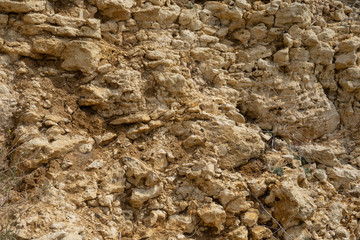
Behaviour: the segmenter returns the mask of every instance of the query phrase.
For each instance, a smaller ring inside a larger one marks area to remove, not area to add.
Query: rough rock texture
[[[0,173],[0,230],[9,222],[16,239],[112,240],[125,239],[229,239],[233,240],[262,239],[327,239],[360,240],[360,132],[360,62],[359,58],[360,38],[359,4],[355,1],[281,0],[264,1],[242,0],[207,1],[123,0],[26,0],[22,1],[0,0]]]

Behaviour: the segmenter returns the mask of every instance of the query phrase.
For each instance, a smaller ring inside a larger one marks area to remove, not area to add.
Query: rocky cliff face
[[[358,16],[358,5],[355,1],[279,0],[264,1],[242,0],[207,1],[129,0],[0,0],[0,141],[2,145],[1,172],[18,169],[20,182],[0,194],[0,210],[5,217],[12,205],[18,207],[11,220],[16,239],[61,239],[65,240],[126,239],[229,239],[233,240],[283,239],[290,240],[321,239],[360,239],[360,102],[360,22]]]

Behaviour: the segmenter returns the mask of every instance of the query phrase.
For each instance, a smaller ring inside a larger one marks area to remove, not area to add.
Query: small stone
[[[90,165],[87,166],[87,170],[98,169],[102,168],[104,164],[104,161],[102,160],[97,160],[93,161]]]
[[[250,227],[254,226],[257,222],[259,217],[259,211],[257,209],[251,208],[241,217],[241,222],[245,224],[249,227]]]
[[[222,206],[215,203],[211,203],[211,204],[205,206],[201,208],[197,211],[201,219],[204,223],[206,226],[215,227],[218,229],[218,233],[224,229],[224,225],[226,217],[226,213],[223,207]]]
[[[231,240],[248,240],[248,231],[246,227],[245,226],[241,226],[237,228],[231,232],[229,234]]]
[[[251,228],[250,232],[254,240],[260,240],[265,238],[270,238],[272,237],[272,233],[271,230],[263,226],[257,226],[252,228]]]

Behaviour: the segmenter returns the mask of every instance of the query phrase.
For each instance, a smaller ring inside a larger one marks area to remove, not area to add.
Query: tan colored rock
[[[204,144],[204,138],[200,136],[196,135],[192,135],[190,136],[186,139],[184,141],[182,144],[185,149],[189,149],[196,146],[200,146]]]
[[[199,216],[204,223],[205,226],[216,227],[218,231],[219,232],[223,230],[226,216],[226,214],[222,206],[219,205],[215,203],[211,203],[211,204],[205,206],[197,210],[197,212]]]
[[[288,227],[297,225],[299,221],[304,221],[309,218],[313,215],[316,208],[316,206],[313,198],[309,195],[309,191],[306,190],[300,187],[296,183],[288,181],[284,181],[277,185],[273,185],[270,190],[270,195],[266,197],[265,202],[267,205],[275,207],[272,214],[275,218],[279,220],[283,227],[287,228]]]
[[[260,178],[255,179],[247,180],[248,185],[251,192],[253,194],[257,197],[259,197],[266,193],[266,189],[267,191],[267,186],[264,178]]]
[[[356,52],[360,45],[360,38],[358,37],[352,37],[354,38],[347,39],[341,42],[340,41],[339,47],[339,51],[342,52]]]
[[[342,70],[351,67],[355,66],[356,64],[357,57],[355,53],[354,52],[351,52],[342,54],[336,56],[335,66],[337,70]]]
[[[137,159],[130,157],[124,157],[122,160],[124,164],[126,167],[125,172],[126,170],[126,176],[128,181],[136,186],[138,186],[142,180],[143,180],[147,181],[145,182],[147,186],[152,186],[156,183],[153,181],[155,181],[153,173],[151,169],[151,168],[141,161]]]
[[[333,61],[334,51],[328,44],[322,43],[321,42],[320,47],[312,48],[310,50],[310,56],[313,61],[318,64],[328,65],[332,63]]]
[[[308,61],[310,57],[310,53],[304,48],[292,48],[289,50],[289,54],[291,61],[299,61],[306,62]]]
[[[254,40],[260,41],[264,40],[267,36],[268,35],[268,31],[267,26],[263,23],[261,23],[255,26],[250,29],[250,33],[251,39],[256,39]]]
[[[340,167],[330,167],[326,169],[327,174],[330,181],[334,186],[337,189],[341,187],[348,189],[351,182],[354,182],[359,181],[360,177],[360,170],[359,170],[355,168],[350,165],[343,165]]]
[[[254,240],[260,240],[264,238],[271,238],[272,234],[272,233],[270,229],[265,227],[266,226],[257,226],[250,229],[251,235],[252,236]]]
[[[129,116],[118,118],[112,121],[111,124],[115,125],[130,124],[136,123],[139,122],[147,122],[151,120],[148,114],[134,114]]]
[[[310,47],[315,47],[319,45],[320,43],[318,37],[314,31],[312,30],[309,30],[305,31],[303,38],[303,42],[305,46]]]
[[[196,11],[193,9],[182,9],[181,13],[178,20],[180,25],[188,25],[196,19]]]
[[[310,162],[317,162],[323,164],[327,166],[335,167],[340,165],[340,163],[336,157],[334,153],[330,147],[326,147],[318,145],[306,145],[300,147],[299,151],[301,155],[302,156],[306,157],[306,160]]]
[[[141,208],[144,203],[150,199],[156,197],[160,195],[163,190],[163,189],[160,185],[156,185],[148,189],[141,189],[135,188],[132,190],[132,194],[130,198],[130,202],[131,206],[137,208]]]
[[[237,228],[231,232],[229,234],[231,240],[248,240],[248,231],[246,227],[245,226],[241,226]]]
[[[8,20],[8,15],[4,14],[0,14],[0,25],[4,25],[7,24]]]
[[[130,9],[135,5],[135,1],[129,0],[96,0],[96,5],[101,12],[106,16],[113,19],[118,20],[127,20],[131,17],[131,13]]]
[[[276,14],[274,26],[279,27],[288,27],[294,24],[299,24],[299,25],[304,27],[310,24],[311,22],[312,15],[308,6],[304,4],[296,3],[292,3],[287,6],[287,7],[279,9]]]
[[[68,43],[65,48],[60,57],[64,60],[61,66],[66,70],[71,71],[81,71],[87,74],[91,73],[97,69],[98,65],[101,55],[100,48],[94,43],[89,41],[75,40]]]
[[[0,50],[2,52],[4,52],[10,55],[17,55],[31,57],[37,59],[40,57],[36,54],[32,52],[32,48],[30,44],[28,42],[24,42],[18,41],[20,42],[14,42],[6,41]]]
[[[8,0],[1,0],[0,3],[0,9],[1,11],[10,12],[20,13],[31,12],[37,12],[42,11],[44,10],[46,5],[46,1],[41,1],[43,0],[37,1],[25,1],[19,2]]]
[[[64,42],[59,39],[52,37],[54,38],[47,38],[49,39],[42,38],[38,38],[33,40],[33,50],[38,53],[51,55],[59,57],[62,53],[63,49],[64,51],[65,46]]]
[[[229,20],[229,19],[233,20],[237,20],[242,19],[243,15],[243,11],[239,8],[235,7],[231,9],[227,6],[229,5],[219,2],[213,1],[209,1],[205,4],[204,8],[211,11],[212,13],[214,13],[212,14],[220,19],[226,20],[225,19]]]
[[[156,225],[157,223],[165,220],[166,218],[166,212],[162,210],[152,210],[148,216],[144,219],[144,223],[147,227],[151,227]]]
[[[248,41],[249,41],[251,36],[249,31],[247,30],[238,30],[233,33],[232,32],[232,37],[235,39],[240,41],[244,46],[247,46]]]
[[[245,224],[245,225],[249,227],[253,227],[257,222],[259,217],[259,211],[257,209],[251,208],[250,207],[241,217],[241,222]]]
[[[176,230],[180,229],[186,233],[191,233],[194,231],[195,227],[194,221],[193,221],[191,217],[186,215],[175,214],[168,217],[166,225],[166,228],[170,230]]]
[[[287,48],[283,48],[285,49],[282,49],[276,52],[273,56],[273,58],[274,62],[276,62],[281,66],[286,66],[289,62],[289,49]]]
[[[28,13],[30,14],[26,14],[23,18],[24,23],[33,24],[40,24],[45,23],[48,17],[47,15],[38,13]]]

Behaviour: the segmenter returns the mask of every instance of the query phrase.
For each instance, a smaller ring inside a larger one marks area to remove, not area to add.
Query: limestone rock
[[[360,170],[356,169],[350,165],[344,165],[346,166],[338,167],[330,167],[326,169],[327,174],[330,181],[334,186],[334,187],[338,189],[340,187],[349,188],[349,184],[352,182],[357,182],[360,178]]]
[[[65,48],[60,57],[64,60],[61,66],[66,70],[71,71],[81,71],[87,74],[91,73],[96,70],[100,59],[101,54],[100,49],[97,45],[92,42],[79,40],[75,40],[68,43]]]
[[[216,143],[215,150],[218,156],[220,157],[219,162],[220,167],[229,169],[234,168],[246,163],[249,159],[258,156],[264,148],[265,146],[259,134],[255,130],[248,128],[244,126],[235,126],[219,119],[213,123],[211,127],[212,131],[208,131],[208,140],[212,142]]]
[[[150,199],[156,197],[160,195],[163,189],[161,186],[157,185],[154,186],[148,189],[142,189],[134,188],[130,199],[130,203],[133,207],[138,208],[142,207],[143,204]]]
[[[273,216],[281,222],[282,226],[286,228],[292,226],[297,225],[299,221],[303,221],[309,218],[313,215],[316,208],[315,203],[313,199],[306,190],[301,188],[295,183],[289,181],[285,181],[278,185],[274,185],[270,190],[270,195],[266,197],[265,202],[267,204],[274,207]]]
[[[256,209],[248,209],[241,217],[241,222],[245,224],[245,225],[249,227],[253,227],[257,222],[259,217],[259,211]]]
[[[266,193],[267,187],[267,185],[265,183],[265,179],[263,178],[259,179],[252,179],[247,181],[250,191],[257,197],[259,197]]]
[[[60,40],[56,38],[44,39],[46,38],[38,38],[34,40],[33,41],[33,50],[38,53],[52,55],[58,57],[61,55],[65,47],[65,44]]]
[[[273,24],[277,27],[288,27],[294,24],[299,24],[299,25],[304,27],[310,24],[312,15],[307,5],[298,3],[292,3],[287,6],[287,7],[279,9],[276,14],[275,20],[275,24]]]
[[[265,238],[270,238],[272,235],[272,233],[270,229],[265,227],[266,226],[256,226],[250,229],[251,235],[252,236],[254,240],[259,240]]]
[[[41,0],[39,1],[28,1],[30,0],[19,2],[8,0],[1,0],[0,3],[0,9],[1,11],[10,12],[20,13],[31,12],[38,12],[44,10],[46,5],[46,1]]]
[[[169,217],[166,224],[166,228],[171,230],[175,230],[180,229],[186,233],[192,233],[194,230],[195,226],[193,221],[191,217],[186,215],[175,214],[170,216]]]
[[[325,165],[328,166],[334,167],[335,166],[339,166],[340,164],[338,160],[333,152],[331,148],[317,145],[305,145],[307,146],[302,146],[299,150],[302,156],[303,155],[308,161],[312,162],[314,161]]]
[[[248,240],[248,231],[246,227],[245,226],[241,226],[237,228],[231,232],[229,234],[231,240]]]
[[[356,64],[357,57],[355,53],[353,52],[349,52],[351,53],[346,53],[338,55],[336,57],[335,65],[337,70],[342,70],[351,67],[355,66]]]
[[[149,115],[145,114],[133,114],[135,115],[125,116],[127,117],[118,118],[112,121],[111,124],[114,125],[130,124],[140,122],[146,122],[150,121],[150,119]]]
[[[130,9],[135,5],[135,1],[129,0],[96,0],[96,6],[97,6],[99,10],[101,10],[104,15],[110,18],[118,20],[127,20],[131,17],[131,13]]]
[[[219,205],[215,203],[211,203],[211,204],[205,206],[199,209],[198,210],[197,212],[199,216],[206,226],[215,227],[217,228],[218,232],[222,231],[224,229],[224,225],[226,216],[226,214],[222,206]]]

